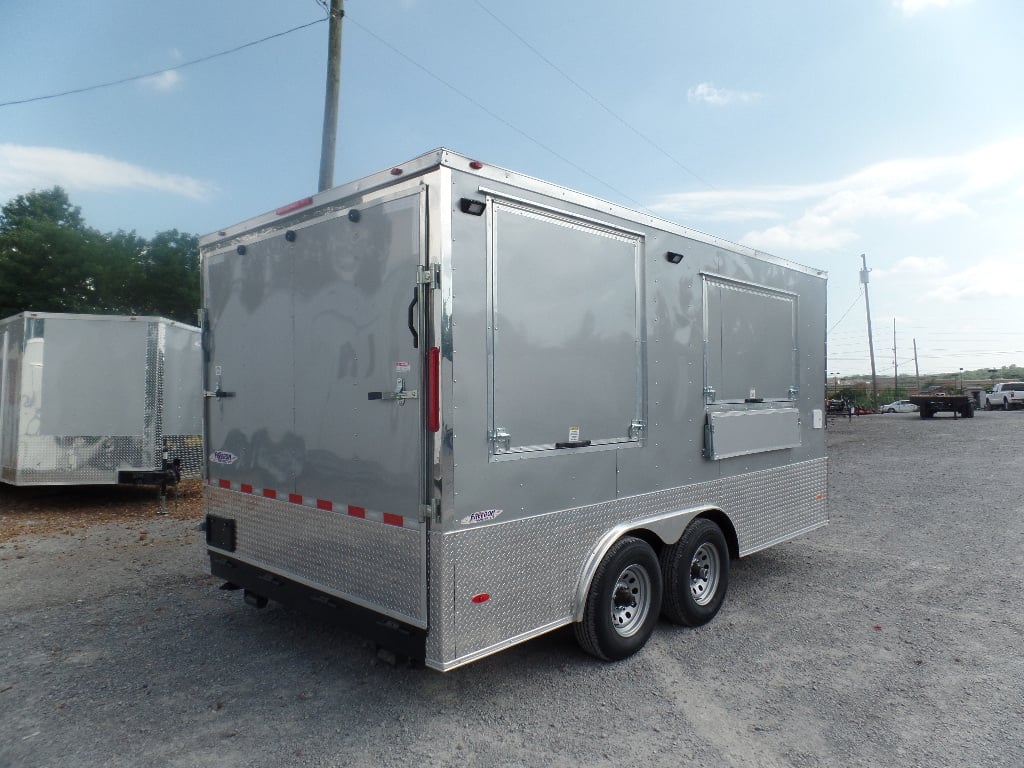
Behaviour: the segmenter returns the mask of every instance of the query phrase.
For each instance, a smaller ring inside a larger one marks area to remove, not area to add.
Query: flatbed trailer
[[[954,417],[973,418],[975,406],[974,400],[968,395],[937,395],[917,395],[909,397],[910,402],[918,407],[921,418],[932,418],[937,412],[952,412]]]

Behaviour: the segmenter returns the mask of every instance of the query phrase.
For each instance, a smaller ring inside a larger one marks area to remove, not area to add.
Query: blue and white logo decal
[[[490,509],[482,511],[476,512],[461,519],[460,523],[463,525],[470,525],[486,521],[492,520],[499,516],[503,510],[495,509]]]
[[[232,453],[226,451],[216,450],[210,455],[209,460],[214,463],[229,465],[237,461],[238,457]]]

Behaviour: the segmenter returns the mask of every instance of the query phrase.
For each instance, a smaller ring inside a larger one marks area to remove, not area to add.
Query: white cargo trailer
[[[744,556],[827,524],[824,424],[826,274],[442,149],[369,177],[307,198],[202,239],[207,456],[207,541],[212,571],[260,607],[269,599],[299,605],[370,635],[378,644],[444,671],[563,626],[572,624],[583,648],[602,659],[623,659],[645,644],[659,616],[694,627],[712,619],[725,597],[731,558]]]
[[[120,483],[174,483],[181,477],[199,478],[203,467],[201,388],[201,355],[199,329],[163,318],[26,312],[0,320],[0,480],[15,485],[113,484]]]

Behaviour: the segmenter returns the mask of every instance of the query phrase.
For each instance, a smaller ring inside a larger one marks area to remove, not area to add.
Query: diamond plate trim
[[[444,670],[464,664],[572,621],[580,579],[592,558],[604,555],[597,549],[608,532],[624,523],[697,508],[723,510],[735,526],[741,557],[826,524],[828,519],[826,503],[827,458],[533,517],[526,519],[445,534],[430,534],[431,578],[430,598],[431,626],[427,644],[428,665]],[[473,604],[472,595],[488,592],[490,600]]]
[[[420,530],[379,523],[349,514],[207,485],[206,504],[208,513],[236,520],[236,551],[224,554],[348,601],[422,628],[428,626],[420,604],[423,540]]]

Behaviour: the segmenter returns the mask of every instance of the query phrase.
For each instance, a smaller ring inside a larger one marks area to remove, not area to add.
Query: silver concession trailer
[[[826,278],[823,273],[442,149],[369,177],[316,195],[202,238],[207,459],[207,541],[212,571],[260,607],[269,599],[306,608],[368,634],[383,647],[446,671],[568,624],[585,650],[602,659],[623,659],[644,645],[660,616],[693,627],[713,618],[726,594],[730,561],[827,524],[824,424]]]
[[[203,467],[201,412],[201,355],[199,329],[163,318],[26,312],[0,320],[0,480],[15,485],[163,483],[171,476],[199,477]]]

